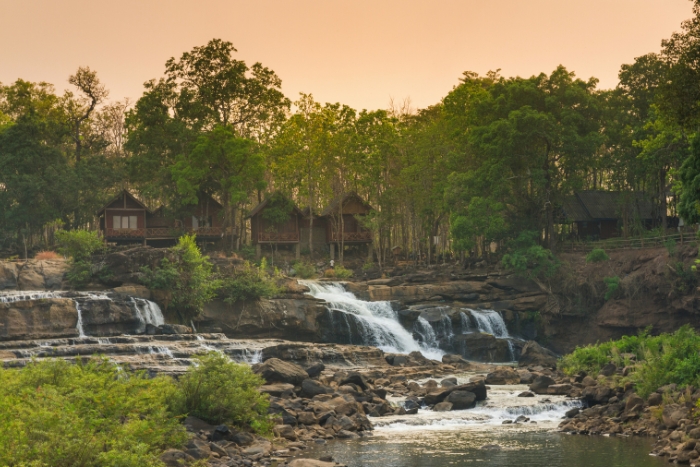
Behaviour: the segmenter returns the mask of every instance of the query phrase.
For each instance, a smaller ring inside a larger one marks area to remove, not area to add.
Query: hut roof
[[[362,204],[368,211],[373,210],[371,206],[355,192],[347,192],[341,196],[334,198],[328,206],[322,211],[321,216],[327,216],[337,211],[341,205],[344,206],[350,201],[355,200]]]
[[[654,218],[654,209],[650,200],[644,193],[636,192],[604,191],[597,191],[591,190],[578,192],[564,201],[562,208],[565,219],[569,222],[574,222],[600,220],[615,220],[621,218],[623,210],[627,207],[632,209],[632,215],[643,220]]]
[[[255,216],[261,212],[269,203],[274,195],[270,195],[256,206],[253,209],[246,218],[251,218]],[[299,215],[303,215],[302,211],[293,203],[292,211]]]
[[[123,189],[120,193],[113,198],[100,209],[96,213],[97,216],[99,216],[112,204],[118,200],[125,196],[140,206],[145,210],[150,213],[150,211],[144,203],[139,200],[127,190]]]

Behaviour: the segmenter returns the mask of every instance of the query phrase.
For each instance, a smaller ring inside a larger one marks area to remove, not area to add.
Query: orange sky
[[[603,88],[616,86],[619,67],[640,55],[660,49],[660,41],[679,29],[681,21],[691,16],[692,4],[689,0],[432,0],[186,0],[0,0],[0,82],[7,84],[20,77],[34,81],[49,81],[61,90],[68,86],[66,77],[85,64],[96,70],[111,92],[110,99],[139,98],[144,80],[162,76],[165,60],[216,37],[233,42],[239,52],[236,57],[250,63],[259,61],[276,71],[283,81],[283,92],[294,100],[300,91],[312,93],[319,102],[338,101],[359,108],[387,108],[391,96],[399,101],[409,96],[415,108],[437,103],[455,84],[465,69],[483,73],[500,67],[506,76],[551,72],[560,62],[581,77],[597,76]]]

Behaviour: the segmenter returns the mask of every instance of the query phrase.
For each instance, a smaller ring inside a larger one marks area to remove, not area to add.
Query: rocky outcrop
[[[556,354],[538,344],[536,341],[529,341],[522,348],[518,362],[520,367],[535,366],[539,366],[552,368],[556,368],[557,362]]]
[[[321,363],[326,365],[363,367],[364,366],[388,366],[384,352],[376,347],[330,344],[292,343],[286,343],[267,347],[263,350],[262,357],[263,361],[274,358],[295,363],[305,368]]]
[[[270,358],[261,365],[255,368],[254,371],[262,376],[268,384],[277,383],[283,383],[295,385],[299,385],[305,380],[309,378],[309,376],[304,369],[293,363],[283,361],[276,358]]]
[[[512,361],[511,349],[508,342],[503,339],[498,339],[492,335],[478,332],[455,336],[455,347],[464,358],[471,360],[482,362],[505,362]]]
[[[57,290],[62,288],[65,273],[67,269],[66,261],[62,260],[31,260],[26,262],[0,262],[0,290],[23,290],[28,291]]]
[[[313,341],[319,341],[319,331],[318,316],[326,311],[322,303],[312,299],[275,299],[269,300],[263,299],[255,301],[238,302],[232,305],[226,303],[221,300],[216,300],[207,304],[197,323],[197,329],[203,332],[221,332],[230,337],[248,338],[252,337],[281,338],[292,340]]]
[[[107,286],[116,287],[130,283],[139,283],[143,273],[141,272],[143,267],[154,268],[159,265],[167,253],[167,249],[162,249],[145,246],[140,246],[129,249],[115,252],[106,255],[101,263],[103,281]]]
[[[64,298],[53,298],[49,299],[22,301],[11,303],[0,303],[0,340],[12,340],[35,339],[58,337],[75,337],[79,335],[76,328],[78,317],[75,303],[72,299]]]

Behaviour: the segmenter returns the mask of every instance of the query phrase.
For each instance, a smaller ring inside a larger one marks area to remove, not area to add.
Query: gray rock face
[[[469,391],[462,390],[458,390],[450,393],[445,400],[450,403],[452,403],[452,410],[461,410],[468,409],[474,407],[476,400],[476,395]]]
[[[551,378],[545,375],[541,375],[536,378],[530,386],[529,390],[537,394],[545,394],[548,387],[555,384],[555,381]]]
[[[450,402],[441,402],[436,404],[433,408],[433,411],[439,412],[443,412],[450,411],[453,409],[453,404]]]
[[[301,384],[301,396],[307,398],[312,398],[317,395],[333,393],[333,389],[329,387],[325,386],[321,384],[317,381],[310,379],[304,379]]]
[[[295,385],[299,385],[306,379],[308,379],[308,374],[299,366],[293,363],[283,361],[276,358],[272,358],[267,360],[254,371],[261,375],[269,384],[274,383],[286,383]]]
[[[467,334],[455,336],[455,347],[459,349],[461,353],[466,359],[484,362],[507,362],[511,360],[510,349],[507,341],[503,339],[498,339],[492,335],[476,332]]]
[[[18,285],[18,269],[15,263],[11,262],[0,262],[0,290],[7,289],[16,289]]]
[[[510,385],[519,384],[521,379],[520,375],[514,369],[510,368],[500,368],[495,371],[488,374],[485,380],[485,384],[496,385]]]
[[[45,290],[57,290],[62,288],[63,279],[68,267],[64,260],[31,260],[25,263],[0,263],[0,290],[5,289],[34,290],[32,291]]]

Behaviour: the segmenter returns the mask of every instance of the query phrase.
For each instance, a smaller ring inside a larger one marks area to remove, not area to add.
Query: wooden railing
[[[586,242],[564,242],[560,244],[559,251],[564,252],[588,252],[594,249],[603,249],[607,251],[613,250],[630,249],[639,249],[661,247],[673,242],[681,244],[694,238],[693,233],[684,233],[669,235],[652,237],[620,238],[615,238],[603,240]]]
[[[220,237],[224,229],[221,227],[202,227],[195,229],[177,229],[166,227],[156,227],[158,228],[136,229],[106,229],[105,238],[123,238],[127,239],[134,238],[165,238],[177,238],[186,233],[193,233],[200,237]]]
[[[300,241],[300,237],[298,232],[284,232],[280,233],[270,232],[259,232],[258,235],[258,243],[296,243]]]
[[[347,242],[370,242],[374,239],[371,231],[361,231],[359,232],[344,232],[342,241]],[[330,242],[340,242],[341,237],[338,232],[331,231],[331,235]]]
[[[143,228],[137,229],[119,229],[107,228],[105,234],[105,238],[143,238],[145,233]]]

